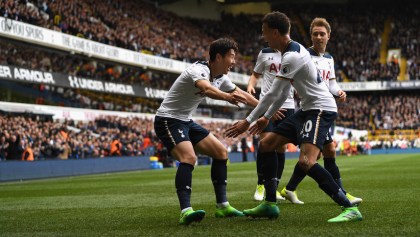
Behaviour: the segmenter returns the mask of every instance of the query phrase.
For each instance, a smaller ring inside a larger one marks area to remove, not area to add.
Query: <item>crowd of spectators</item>
[[[262,48],[260,26],[261,15],[237,15],[222,14],[221,21],[193,19],[178,16],[145,2],[132,0],[126,1],[121,0],[104,2],[99,0],[45,1],[32,2],[24,0],[1,0],[0,16],[22,21],[107,44],[169,58],[190,62],[207,59],[207,47],[213,39],[223,36],[231,36],[239,42],[240,50],[237,64],[233,70],[240,73],[251,73],[258,52]],[[400,72],[398,62],[391,61],[383,65],[379,63],[382,34],[386,20],[390,18],[394,19],[389,48],[401,48],[408,61],[407,69],[410,79],[419,79],[418,43],[419,39],[418,26],[418,11],[409,4],[390,10],[391,5],[365,4],[349,4],[342,5],[292,5],[278,9],[290,15],[292,20],[292,38],[309,46],[309,25],[312,19],[317,16],[327,17],[333,29],[329,46],[329,50],[335,58],[338,80],[366,81],[377,80],[396,80]],[[105,68],[84,62],[73,62],[82,70],[88,71],[86,76],[102,77],[101,73]],[[115,70],[117,74],[124,74],[136,81],[139,71],[122,68]],[[122,75],[111,75],[116,79]]]
[[[364,130],[386,129],[387,130],[412,129],[418,129],[420,126],[420,97],[416,92],[396,93],[386,92],[384,93],[358,94],[348,95],[348,103],[339,103],[339,111],[337,121],[337,125],[349,128]]]
[[[154,133],[152,120],[139,117],[132,117],[128,118],[113,116],[100,117],[93,121],[85,122],[63,121],[55,121],[44,119],[36,119],[25,116],[3,115],[0,118],[0,158],[10,160],[21,160],[23,151],[29,146],[33,151],[35,159],[48,159],[52,158],[65,159],[79,159],[97,157],[154,155],[167,156],[167,152]],[[355,94],[348,97],[349,102],[339,104],[339,115],[336,122],[337,126],[371,131],[386,130],[398,136],[390,136],[390,139],[369,141],[371,148],[395,148],[420,147],[420,137],[414,140],[408,140],[394,131],[409,129],[418,133],[420,126],[420,96],[413,93],[393,94],[382,93],[384,94],[373,94],[368,96]],[[240,151],[242,137],[234,138],[226,138],[223,134],[232,123],[228,122],[200,121],[196,121],[210,131],[224,144],[229,151]],[[253,141],[250,136],[244,135],[247,141]],[[362,140],[358,142],[365,144],[367,140]]]
[[[80,159],[98,157],[154,155],[162,146],[158,143],[153,130],[153,125],[152,121],[141,118],[103,117],[97,119],[86,123],[70,121],[58,122],[34,119],[30,117],[24,116],[2,115],[0,118],[0,158],[8,160],[25,160],[22,156],[23,152],[29,147],[33,152],[34,159]]]
[[[412,3],[407,5],[403,8],[398,10],[393,10],[392,15],[391,32],[389,41],[388,48],[392,48],[401,49],[401,56],[407,59],[407,71],[409,79],[412,80],[420,78],[420,33],[418,27],[420,24],[420,11],[417,6]]]

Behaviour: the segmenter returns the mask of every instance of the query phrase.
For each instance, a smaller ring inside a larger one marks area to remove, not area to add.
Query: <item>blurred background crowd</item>
[[[233,37],[238,43],[240,48],[234,72],[250,75],[259,51],[264,47],[261,38],[261,15],[244,14],[234,15],[222,13],[220,21],[181,17],[145,2],[132,0],[71,0],[67,1],[45,0],[0,0],[0,16],[106,44],[152,55],[188,62],[207,59],[207,46],[215,39],[224,36]],[[362,3],[345,5],[305,5],[305,9],[298,5],[283,6],[280,10],[291,16],[292,24],[291,38],[306,46],[310,46],[309,24],[315,16],[326,17],[331,24],[332,31],[328,49],[334,57],[338,82],[397,81],[404,69],[407,80],[420,80],[420,11],[414,3],[395,6]],[[157,155],[167,157],[167,151],[155,136],[152,120],[135,117],[126,118],[107,116],[89,122],[54,121],[50,118],[35,118],[25,114],[13,114],[2,112],[0,118],[0,160],[18,160],[27,159],[25,151],[29,148],[33,151],[33,159],[81,159],[95,157]],[[339,115],[335,126],[369,131],[371,135],[380,130],[388,131],[388,138],[369,141],[367,137],[357,140],[361,151],[368,148],[401,148],[420,147],[420,135],[408,140],[400,134],[400,130],[411,130],[418,133],[420,122],[420,98],[418,90],[363,93],[349,93],[348,103],[339,104]],[[7,65],[86,78],[168,90],[179,75],[119,64],[8,40],[0,39],[0,65]],[[161,101],[156,100],[50,86],[42,84],[14,83],[0,80],[0,97],[2,101],[8,101],[107,110],[146,113],[155,113]],[[230,151],[240,151],[244,147],[253,148],[253,138],[249,136],[233,139],[224,137],[223,133],[230,123],[214,122],[203,122],[203,126],[215,134]],[[213,117],[232,118],[233,112],[228,107],[199,107],[203,114],[209,114]],[[384,49],[401,49],[401,55],[381,62]],[[336,150],[341,150],[339,143]]]

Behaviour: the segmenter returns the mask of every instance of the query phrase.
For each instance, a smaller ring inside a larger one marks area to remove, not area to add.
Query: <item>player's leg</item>
[[[277,190],[281,179],[283,172],[285,163],[285,159],[286,145],[284,145],[276,149],[276,153],[278,162],[277,167]],[[282,201],[286,200],[280,193],[279,191],[276,191],[276,197],[277,201]]]
[[[155,118],[154,126],[156,133],[159,138],[167,148],[171,155],[180,162],[175,178],[175,186],[181,209],[181,216],[179,222],[180,224],[187,225],[193,222],[200,222],[204,217],[206,213],[202,210],[194,211],[191,206],[190,201],[192,186],[192,173],[197,159],[191,142],[188,136],[188,127],[185,122],[179,120],[157,116]]]
[[[291,177],[289,181],[286,186],[281,191],[281,195],[294,204],[304,204],[298,197],[296,191],[297,187],[300,183],[306,176],[306,173],[300,166],[298,161],[295,166]]]
[[[278,159],[277,168],[277,189],[283,173],[285,162],[286,143],[284,145],[277,147],[276,151],[277,161]],[[281,119],[282,120],[277,120],[273,122],[273,127],[271,131],[276,132],[279,130],[282,130],[281,125],[288,118],[294,115],[295,111],[294,109],[287,109],[285,113],[284,111],[285,118]],[[276,199],[279,200],[285,200],[285,198],[281,195],[279,191],[276,191]]]
[[[192,172],[197,159],[193,148],[191,142],[185,141],[178,144],[172,149],[171,154],[174,158],[180,162],[176,173],[175,180],[175,184],[179,201],[181,208],[181,215],[179,223],[182,224],[187,225],[193,222],[199,222],[205,217],[205,212],[201,210],[194,211],[191,206],[190,202],[192,186]]]
[[[299,165],[306,173],[318,183],[319,187],[339,205],[344,208],[344,212],[335,218],[331,219],[335,222],[351,221],[361,219],[361,214],[358,212],[357,207],[353,207],[349,200],[339,186],[338,186],[329,172],[317,163],[317,161],[320,150],[325,142],[327,133],[336,116],[337,113],[317,110],[303,112],[305,119],[300,133],[301,149],[299,160]],[[347,212],[353,213],[349,215],[344,214]],[[337,217],[339,221],[335,221]]]
[[[264,184],[264,180],[262,170],[262,164],[261,159],[258,158],[258,150],[257,152],[256,161],[257,179],[257,184],[256,189],[254,195],[254,200],[258,201],[262,201],[264,198],[265,191]],[[267,132],[262,132],[260,135],[260,140],[264,138],[267,134]],[[271,121],[265,130],[270,129],[268,127],[272,126]]]
[[[228,217],[243,216],[243,213],[237,210],[230,205],[227,199],[226,191],[227,181],[227,166],[228,154],[226,149],[223,145],[214,135],[210,133],[205,138],[201,140],[194,146],[197,151],[201,154],[209,156],[213,158],[211,168],[211,177],[216,197],[216,217]]]
[[[353,205],[362,203],[362,198],[355,197],[345,191],[344,186],[343,188],[340,172],[338,167],[336,164],[336,158],[335,160],[336,154],[334,144],[330,135],[327,135],[327,140],[324,145],[322,153],[324,158],[324,166],[327,171],[331,174],[337,184],[342,190]]]
[[[262,163],[262,169],[266,194],[265,201],[256,207],[251,209],[244,210],[244,214],[251,217],[256,218],[278,218],[280,211],[276,204],[277,176],[278,161],[277,159],[275,150],[279,147],[291,142],[291,140],[279,134],[275,133],[268,133],[266,137],[260,141],[260,143],[258,155],[258,159],[261,159]]]

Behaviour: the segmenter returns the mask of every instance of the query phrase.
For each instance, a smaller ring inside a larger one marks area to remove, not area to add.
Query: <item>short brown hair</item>
[[[332,33],[331,32],[331,28],[330,25],[326,19],[324,18],[316,17],[318,18],[313,19],[312,23],[311,21],[310,30],[311,35],[312,33],[312,31],[315,26],[319,26],[323,27],[322,26],[326,28],[328,34]]]
[[[287,16],[287,15],[281,12],[275,11],[274,12],[268,13],[263,17],[262,23],[266,23],[269,28],[273,29],[277,29],[281,35],[284,35],[289,34],[291,25],[290,20]]]

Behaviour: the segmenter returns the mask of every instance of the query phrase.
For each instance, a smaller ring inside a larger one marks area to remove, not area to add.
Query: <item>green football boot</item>
[[[244,216],[244,214],[240,211],[236,209],[229,204],[225,207],[219,208],[218,206],[216,209],[215,216],[218,217],[233,217]]]
[[[264,201],[256,207],[251,209],[244,210],[243,213],[247,216],[254,218],[270,218],[268,219],[278,218],[280,213],[280,210],[276,204],[276,202],[272,202]]]
[[[191,209],[183,213],[181,213],[179,223],[181,225],[188,225],[192,223],[193,222],[201,222],[205,215],[205,211],[203,210],[199,210],[195,211]]]
[[[343,208],[343,212],[341,214],[334,218],[328,220],[328,222],[333,223],[345,222],[360,221],[363,219],[361,214],[357,207],[349,207],[347,208]]]

